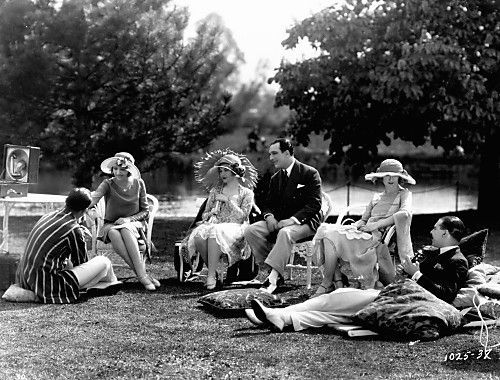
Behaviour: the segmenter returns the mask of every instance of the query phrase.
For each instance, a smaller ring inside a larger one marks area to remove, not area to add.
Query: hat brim
[[[225,149],[206,153],[205,157],[200,161],[195,164],[195,179],[207,189],[208,191],[215,186],[222,185],[217,167],[221,166],[218,161],[225,155],[231,154],[236,156],[241,160],[241,164],[245,167],[245,171],[242,177],[237,176],[241,185],[250,189],[254,188],[256,184],[258,176],[255,168],[245,156],[237,153],[229,149]],[[223,167],[232,171],[229,167],[224,165]]]
[[[109,174],[114,174],[112,173],[112,169],[116,164],[116,160],[120,157],[113,157],[106,159],[101,163],[100,167],[102,172]],[[132,176],[133,177],[138,179],[141,178],[140,172],[138,168],[133,164],[132,163],[127,161],[127,167],[126,169]]]
[[[386,176],[397,176],[403,179],[407,183],[411,185],[415,185],[416,181],[407,173],[387,172],[377,172],[375,173],[370,173],[365,175],[365,180],[370,181],[372,181],[378,178],[382,178]]]
[[[222,164],[223,165],[215,165],[214,168],[223,168],[232,172],[236,177],[241,178],[241,176],[236,173],[229,165],[230,164],[226,165]]]

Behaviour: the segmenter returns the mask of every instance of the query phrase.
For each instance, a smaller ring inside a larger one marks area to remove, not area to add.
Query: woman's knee
[[[110,229],[108,233],[108,237],[113,243],[113,241],[117,241],[118,239],[122,240],[122,236],[119,230],[114,229]]]

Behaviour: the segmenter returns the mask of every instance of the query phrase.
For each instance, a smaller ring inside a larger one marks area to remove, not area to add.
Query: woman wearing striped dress
[[[66,208],[46,214],[36,223],[29,235],[24,254],[19,263],[17,274],[17,281],[22,288],[33,291],[36,295],[39,302],[60,304],[76,302],[80,296],[80,289],[93,287],[100,283],[107,285],[117,283],[110,260],[101,256],[88,260],[86,250],[84,230],[78,223],[91,202],[91,196],[90,191],[84,188],[78,188],[71,191],[66,200]]]

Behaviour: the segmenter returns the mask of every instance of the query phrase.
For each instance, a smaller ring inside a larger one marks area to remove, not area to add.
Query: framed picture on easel
[[[3,168],[0,180],[0,197],[22,197],[27,195],[28,189],[28,184],[38,182],[39,161],[40,155],[40,148],[31,146],[26,146],[6,144],[4,145]]]

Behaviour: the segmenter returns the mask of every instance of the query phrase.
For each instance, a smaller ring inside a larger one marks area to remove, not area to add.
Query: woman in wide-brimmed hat
[[[250,251],[243,238],[243,233],[248,223],[250,211],[254,203],[254,195],[253,190],[257,177],[257,173],[254,167],[245,156],[244,156],[227,149],[208,153],[203,160],[195,164],[195,173],[197,181],[204,185],[210,191],[202,217],[202,222],[189,234],[187,247],[190,255],[194,255],[198,252],[208,268],[206,288],[212,290],[217,286],[217,280],[222,281],[222,273],[217,272],[219,263],[222,255],[226,255],[229,265],[250,255]]]
[[[135,165],[133,156],[126,152],[120,152],[102,162],[101,169],[104,173],[113,174],[112,178],[104,180],[93,194],[91,208],[104,196],[106,201],[106,206],[103,225],[99,233],[99,238],[106,243],[110,242],[115,250],[136,274],[139,280],[147,290],[154,291],[161,283],[146,273],[145,263],[139,248],[138,240],[145,227],[143,223],[147,218],[149,213],[149,208],[146,196],[146,188],[144,182],[140,177],[139,169]]]
[[[386,158],[375,172],[367,174],[364,179],[373,181],[382,180],[385,191],[375,194],[367,206],[360,220],[353,225],[341,226],[326,223],[321,225],[314,238],[315,249],[318,255],[319,264],[324,264],[324,278],[315,295],[325,294],[343,285],[341,278],[342,274],[338,266],[339,260],[349,263],[349,268],[344,269],[346,273],[352,274],[354,282],[352,286],[364,288],[373,288],[378,280],[378,272],[376,268],[377,260],[383,256],[381,242],[383,232],[389,227],[395,224],[395,213],[411,213],[412,193],[401,185],[408,184],[415,185],[415,180],[409,175],[398,160]]]

